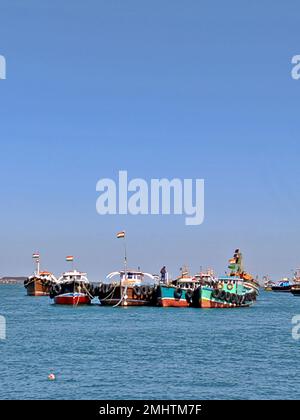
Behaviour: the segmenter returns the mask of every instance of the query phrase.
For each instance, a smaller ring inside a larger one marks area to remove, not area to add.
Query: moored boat
[[[268,276],[264,276],[263,281],[264,279],[264,291],[268,291],[266,292],[272,291],[272,287],[274,286],[274,283],[270,280]]]
[[[275,283],[272,287],[272,291],[275,292],[287,292],[287,293],[291,292],[292,286],[293,285],[288,278],[285,278],[280,281],[281,282]]]
[[[251,292],[246,288],[243,279],[231,277],[224,277],[218,278],[213,286],[202,286],[198,289],[199,303],[200,308],[226,308],[243,307],[247,307],[253,304],[256,299],[256,293],[253,291]]]
[[[65,272],[58,280],[58,283],[51,288],[50,294],[50,298],[53,299],[55,304],[71,305],[75,305],[90,304],[94,296],[94,287],[89,281],[87,277],[86,273],[81,272],[73,269],[73,270]],[[67,257],[67,261],[73,261],[72,257]]]
[[[24,281],[24,287],[26,288],[28,297],[29,296],[49,296],[52,285],[53,286],[57,284],[57,280],[55,276],[51,273],[47,271],[43,271],[28,277],[29,278]]]
[[[27,291],[27,296],[47,296],[50,294],[50,290],[53,285],[57,284],[57,280],[55,276],[51,272],[47,271],[40,271],[40,254],[35,252],[32,256],[36,266],[36,268],[33,275],[28,277],[24,282],[24,286]]]
[[[294,274],[294,283],[291,287],[291,293],[295,296],[300,296],[300,269],[297,269],[295,273]]]
[[[221,277],[216,279],[210,284],[200,286],[195,292],[194,302],[198,302],[199,308],[224,308],[247,307],[253,304],[256,299],[258,292],[257,288],[254,285],[252,276],[246,274],[243,268],[242,261],[242,255],[237,248],[233,258],[229,260],[229,265],[228,267],[231,271],[229,276]]]
[[[300,284],[296,284],[292,286],[291,287],[291,293],[295,296],[300,296]]]
[[[232,277],[236,277],[242,279],[244,287],[247,289],[248,293],[252,293],[254,292],[258,297],[260,290],[260,286],[258,280],[254,278],[251,274],[246,272],[244,269],[243,260],[243,256],[239,249],[236,249],[233,257],[229,261],[229,267],[227,267],[231,270],[230,275]]]
[[[100,284],[97,289],[97,292],[101,305],[108,306],[148,306],[152,304],[155,297],[157,278],[151,274],[143,272],[139,270],[124,270],[110,273],[106,278],[106,281]],[[113,280],[118,277],[119,279]]]
[[[187,271],[182,272],[181,276],[176,279],[172,281],[164,282],[160,282],[157,289],[157,306],[166,307],[186,307],[193,306],[197,304],[194,297],[195,291],[200,285],[209,284],[213,282],[213,277],[212,273],[202,273],[198,274],[193,277],[189,275]]]

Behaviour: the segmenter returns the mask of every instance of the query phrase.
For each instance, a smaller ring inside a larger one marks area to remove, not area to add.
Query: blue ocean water
[[[262,292],[256,305],[251,308],[228,310],[207,310],[176,308],[117,308],[101,307],[96,303],[88,307],[74,307],[54,306],[47,297],[38,298],[27,297],[22,286],[0,285],[0,315],[5,316],[7,323],[7,339],[0,342],[1,365],[0,382],[0,399],[270,399],[274,398],[293,399],[300,398],[300,367],[298,363],[300,351],[300,342],[292,338],[292,317],[300,312],[300,299],[291,295]],[[57,380],[51,383],[47,378],[50,372],[55,372]]]

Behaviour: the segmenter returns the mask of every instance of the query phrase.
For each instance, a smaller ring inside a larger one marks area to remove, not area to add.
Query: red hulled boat
[[[88,280],[85,273],[80,272],[76,270],[72,270],[64,273],[58,281],[58,283],[51,289],[50,296],[54,301],[55,304],[70,305],[77,305],[90,304],[93,297],[93,287]]]

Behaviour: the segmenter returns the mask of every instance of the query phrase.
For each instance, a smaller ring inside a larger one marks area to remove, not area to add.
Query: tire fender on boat
[[[174,292],[174,298],[177,299],[181,299],[182,295],[182,291],[183,292],[181,288],[177,288]]]
[[[134,286],[133,290],[134,294],[138,297],[141,296],[142,292],[140,287],[138,286]]]

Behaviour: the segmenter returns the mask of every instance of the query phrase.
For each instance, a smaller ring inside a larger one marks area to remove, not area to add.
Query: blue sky
[[[194,272],[201,266],[213,266],[221,275],[235,247],[243,249],[247,268],[256,275],[270,274],[278,278],[300,265],[299,238],[299,128],[300,82],[291,78],[291,57],[300,53],[299,32],[300,4],[296,1],[279,2],[267,1],[142,1],[78,1],[2,0],[0,6],[0,52],[7,60],[7,80],[0,80],[1,223],[0,274],[22,275],[32,272],[31,253],[37,249],[41,252],[44,266],[58,274],[66,268],[65,255],[75,254],[78,268],[88,272],[93,281],[120,267],[122,260],[122,243],[115,238],[116,231],[127,229],[129,264],[155,273],[165,264],[174,276],[184,263]],[[120,169],[127,169],[130,178],[205,178],[205,222],[202,226],[188,227],[181,216],[99,216],[96,212],[96,183],[100,178],[115,177]]]

